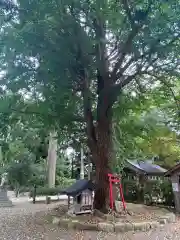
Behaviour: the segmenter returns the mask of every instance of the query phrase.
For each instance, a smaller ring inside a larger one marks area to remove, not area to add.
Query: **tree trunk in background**
[[[55,187],[56,168],[57,154],[57,132],[53,131],[51,131],[49,135],[49,143],[48,152],[47,163],[48,179],[48,187],[51,188]]]

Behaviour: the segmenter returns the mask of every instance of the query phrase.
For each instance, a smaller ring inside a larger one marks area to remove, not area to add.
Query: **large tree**
[[[178,17],[180,13],[180,4],[178,0],[166,1],[138,0],[134,1],[122,0],[118,1],[112,0],[71,0],[57,1],[51,0],[41,1],[26,1],[18,0],[18,6],[2,4],[7,17],[7,13],[11,15],[10,23],[4,25],[2,29],[2,65],[6,73],[4,78],[7,88],[16,87],[16,91],[27,89],[39,93],[39,97],[43,98],[48,112],[62,117],[59,111],[63,106],[65,110],[73,112],[73,121],[79,114],[82,118],[82,107],[86,128],[87,142],[96,167],[96,179],[97,187],[94,202],[94,207],[103,211],[107,211],[108,201],[108,179],[107,175],[111,170],[111,162],[113,161],[112,146],[113,109],[117,101],[121,104],[120,94],[135,83],[142,90],[144,86],[150,90],[157,84],[171,84],[175,83],[174,76],[179,75],[179,58],[180,48],[179,44],[180,28]]]

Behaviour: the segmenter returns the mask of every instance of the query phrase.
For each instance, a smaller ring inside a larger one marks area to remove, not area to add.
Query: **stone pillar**
[[[175,206],[176,212],[180,213],[180,188],[179,179],[179,175],[175,174],[171,176],[172,186],[173,191],[174,195]]]
[[[12,200],[11,202],[7,195],[7,189],[4,187],[0,187],[0,207],[12,207]]]

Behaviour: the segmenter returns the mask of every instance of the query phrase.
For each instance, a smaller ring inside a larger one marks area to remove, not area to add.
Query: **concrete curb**
[[[154,229],[159,227],[163,224],[170,223],[174,223],[176,220],[175,214],[171,213],[169,213],[164,216],[160,217],[158,221],[137,222],[129,223],[118,222],[116,223],[103,222],[97,223],[84,223],[80,222],[77,220],[72,220],[63,218],[53,217],[53,224],[55,224],[66,229],[86,230],[93,231],[97,231],[122,233],[130,231],[137,232],[137,231],[141,231],[145,232],[151,230],[149,229]]]
[[[176,219],[176,215],[173,213],[169,213],[159,218],[159,222],[160,224],[175,223]]]

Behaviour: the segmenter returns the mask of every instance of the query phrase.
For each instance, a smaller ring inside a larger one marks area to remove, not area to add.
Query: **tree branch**
[[[143,26],[146,20],[151,8],[152,2],[152,0],[150,0],[147,9],[144,11],[139,10],[142,12],[136,11],[134,16],[132,16],[127,0],[122,0],[123,5],[129,20],[130,21],[132,30],[131,31],[126,41],[122,46],[120,52],[121,52],[120,56],[117,60],[111,73],[111,77],[113,82],[116,82],[113,80],[117,79],[116,75],[123,62],[126,55],[131,51],[132,43],[134,39],[137,35],[140,30]],[[137,16],[135,15],[140,15],[141,14],[141,16]]]
[[[82,93],[83,101],[84,112],[84,116],[86,124],[87,129],[88,143],[91,149],[91,150],[96,148],[96,142],[97,142],[96,138],[96,134],[95,127],[93,121],[92,107],[91,102],[91,95],[88,82],[87,77],[85,70],[84,71],[84,77]]]
[[[167,88],[171,94],[174,100],[178,111],[180,112],[180,103],[174,92],[172,88],[169,84],[165,79],[164,77],[160,77],[153,74],[150,74],[151,76],[161,81]]]
[[[59,116],[54,114],[44,113],[36,111],[23,110],[19,110],[14,108],[10,108],[9,111],[6,111],[0,112],[0,114],[11,114],[13,112],[20,113],[18,114],[31,115],[37,115],[43,117],[55,118],[59,119]],[[78,122],[82,122],[83,124],[84,120],[82,117],[78,116],[72,116],[72,121]]]
[[[19,10],[17,6],[17,4],[16,6],[13,2],[12,4],[12,1],[6,0],[0,0],[0,8],[1,8],[7,11]]]
[[[138,69],[136,73],[133,75],[125,77],[127,76],[124,76],[122,77],[120,82],[118,84],[114,84],[110,86],[108,87],[110,88],[104,89],[102,90],[100,95],[99,98],[100,100],[98,106],[97,112],[98,112],[97,118],[98,122],[100,119],[103,119],[104,115],[107,114],[108,109],[111,109],[114,103],[116,102],[119,95],[119,94],[124,87],[128,84],[140,73],[140,69]]]
[[[131,13],[130,9],[128,5],[128,1],[126,0],[122,0],[122,3],[127,16],[132,28],[134,27],[135,23],[133,19],[133,17]]]
[[[121,66],[127,53],[131,51],[130,50],[132,45],[133,38],[134,39],[138,32],[140,28],[141,27],[137,25],[137,26],[134,27],[130,33],[128,37],[126,42],[123,44],[121,52],[121,56],[120,56],[115,64],[113,69],[111,73],[111,78],[114,83],[116,78],[117,79],[116,75],[118,70]]]

